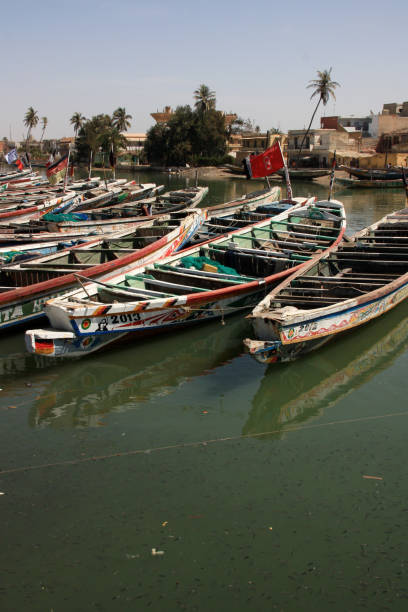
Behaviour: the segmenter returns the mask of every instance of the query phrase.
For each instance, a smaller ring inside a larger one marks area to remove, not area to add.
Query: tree
[[[314,80],[310,80],[306,88],[313,88],[314,90],[311,96],[311,100],[314,96],[319,96],[318,101],[312,116],[308,127],[301,144],[299,154],[300,155],[305,141],[310,131],[311,126],[318,108],[321,102],[322,102],[325,107],[331,96],[336,99],[334,92],[336,87],[340,86],[340,84],[331,80],[331,75],[332,67],[329,70],[317,71],[318,78]]]
[[[123,107],[119,107],[114,111],[113,116],[113,121],[112,119],[113,126],[117,128],[119,132],[126,131],[130,127],[131,123],[132,116],[126,113],[126,109]]]
[[[194,99],[196,100],[195,104],[195,108],[199,111],[203,113],[211,109],[215,109],[216,103],[216,97],[215,92],[211,90],[207,85],[201,84],[194,92]]]
[[[44,134],[48,124],[48,119],[47,117],[43,117],[41,118],[42,128],[42,132],[40,140],[40,143],[42,143],[44,136]]]
[[[192,110],[190,105],[177,107],[167,124],[157,124],[148,131],[145,146],[145,152],[149,161],[160,165],[184,165],[188,163],[194,165],[210,157],[220,159],[226,154],[226,143],[225,120],[223,113],[210,109],[204,113],[199,110]]]
[[[36,112],[32,106],[30,107],[29,107],[25,115],[24,119],[24,123],[27,128],[28,128],[27,132],[26,143],[26,150],[27,150],[29,139],[31,134],[31,130],[37,126],[39,119],[37,110]]]
[[[74,126],[74,130],[75,138],[77,137],[77,133],[81,128],[86,120],[86,118],[79,112],[75,112],[72,116],[70,120],[70,123]]]

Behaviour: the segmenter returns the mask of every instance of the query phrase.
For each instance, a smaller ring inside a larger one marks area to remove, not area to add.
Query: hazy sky
[[[264,130],[273,126],[285,130],[306,127],[315,106],[306,87],[317,71],[332,68],[332,78],[342,85],[336,91],[336,100],[318,111],[314,125],[318,127],[321,114],[362,115],[380,111],[384,102],[401,102],[408,99],[408,88],[406,84],[408,4],[406,0],[335,2],[321,1],[209,0],[205,1],[121,0],[70,0],[64,3],[46,0],[38,2],[21,0],[1,5],[2,62],[0,135],[20,140],[25,132],[23,117],[29,105],[50,121],[45,138],[61,137],[74,134],[68,120],[76,110],[88,117],[124,106],[133,119],[130,131],[143,132],[155,123],[149,114],[168,105],[194,104],[193,91],[203,82],[216,92],[218,109],[250,118]],[[38,125],[33,136],[39,138],[41,131]]]

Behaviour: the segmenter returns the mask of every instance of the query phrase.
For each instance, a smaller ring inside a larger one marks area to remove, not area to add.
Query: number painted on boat
[[[127,323],[137,321],[139,321],[141,317],[138,313],[122,313],[124,314],[116,315],[110,315],[110,323],[113,325],[119,325],[122,323]]]

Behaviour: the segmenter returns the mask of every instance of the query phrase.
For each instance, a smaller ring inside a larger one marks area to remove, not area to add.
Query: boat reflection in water
[[[243,334],[249,330],[249,323],[243,317],[234,317],[223,324],[219,322],[209,323],[202,327],[169,336],[151,338],[136,348],[129,346],[124,346],[112,352],[94,356],[88,361],[58,363],[52,371],[48,365],[51,380],[35,400],[30,413],[30,425],[34,427],[49,426],[61,428],[71,428],[99,426],[101,416],[111,412],[122,412],[138,408],[138,403],[170,394],[181,385],[192,378],[206,375],[243,353],[242,342]]]
[[[260,435],[259,439],[279,439],[287,431],[314,417],[319,416],[322,412],[390,366],[396,358],[408,349],[408,304],[402,304],[393,311],[363,328],[338,339],[335,345],[328,344],[317,353],[309,355],[299,362],[269,366],[252,401],[252,409],[242,432],[243,435]]]

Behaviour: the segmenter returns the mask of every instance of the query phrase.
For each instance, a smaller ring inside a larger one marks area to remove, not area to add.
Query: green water
[[[241,339],[251,332],[245,319],[234,318],[185,331],[126,346],[80,360],[55,363],[26,354],[21,332],[0,339],[0,473],[1,551],[0,609],[4,612],[27,611],[240,610],[406,610],[408,593],[407,563],[408,485],[406,475],[408,414],[405,381],[408,369],[408,305],[403,304],[377,321],[292,364],[263,367],[243,353]],[[346,204],[349,233],[404,205],[402,192],[385,190],[378,193],[339,192],[336,196]],[[210,182],[209,203],[228,200],[259,185],[227,180]],[[154,180],[176,189],[184,180],[152,174],[138,176],[141,181]],[[326,190],[312,184],[297,185],[294,192],[326,196]]]

